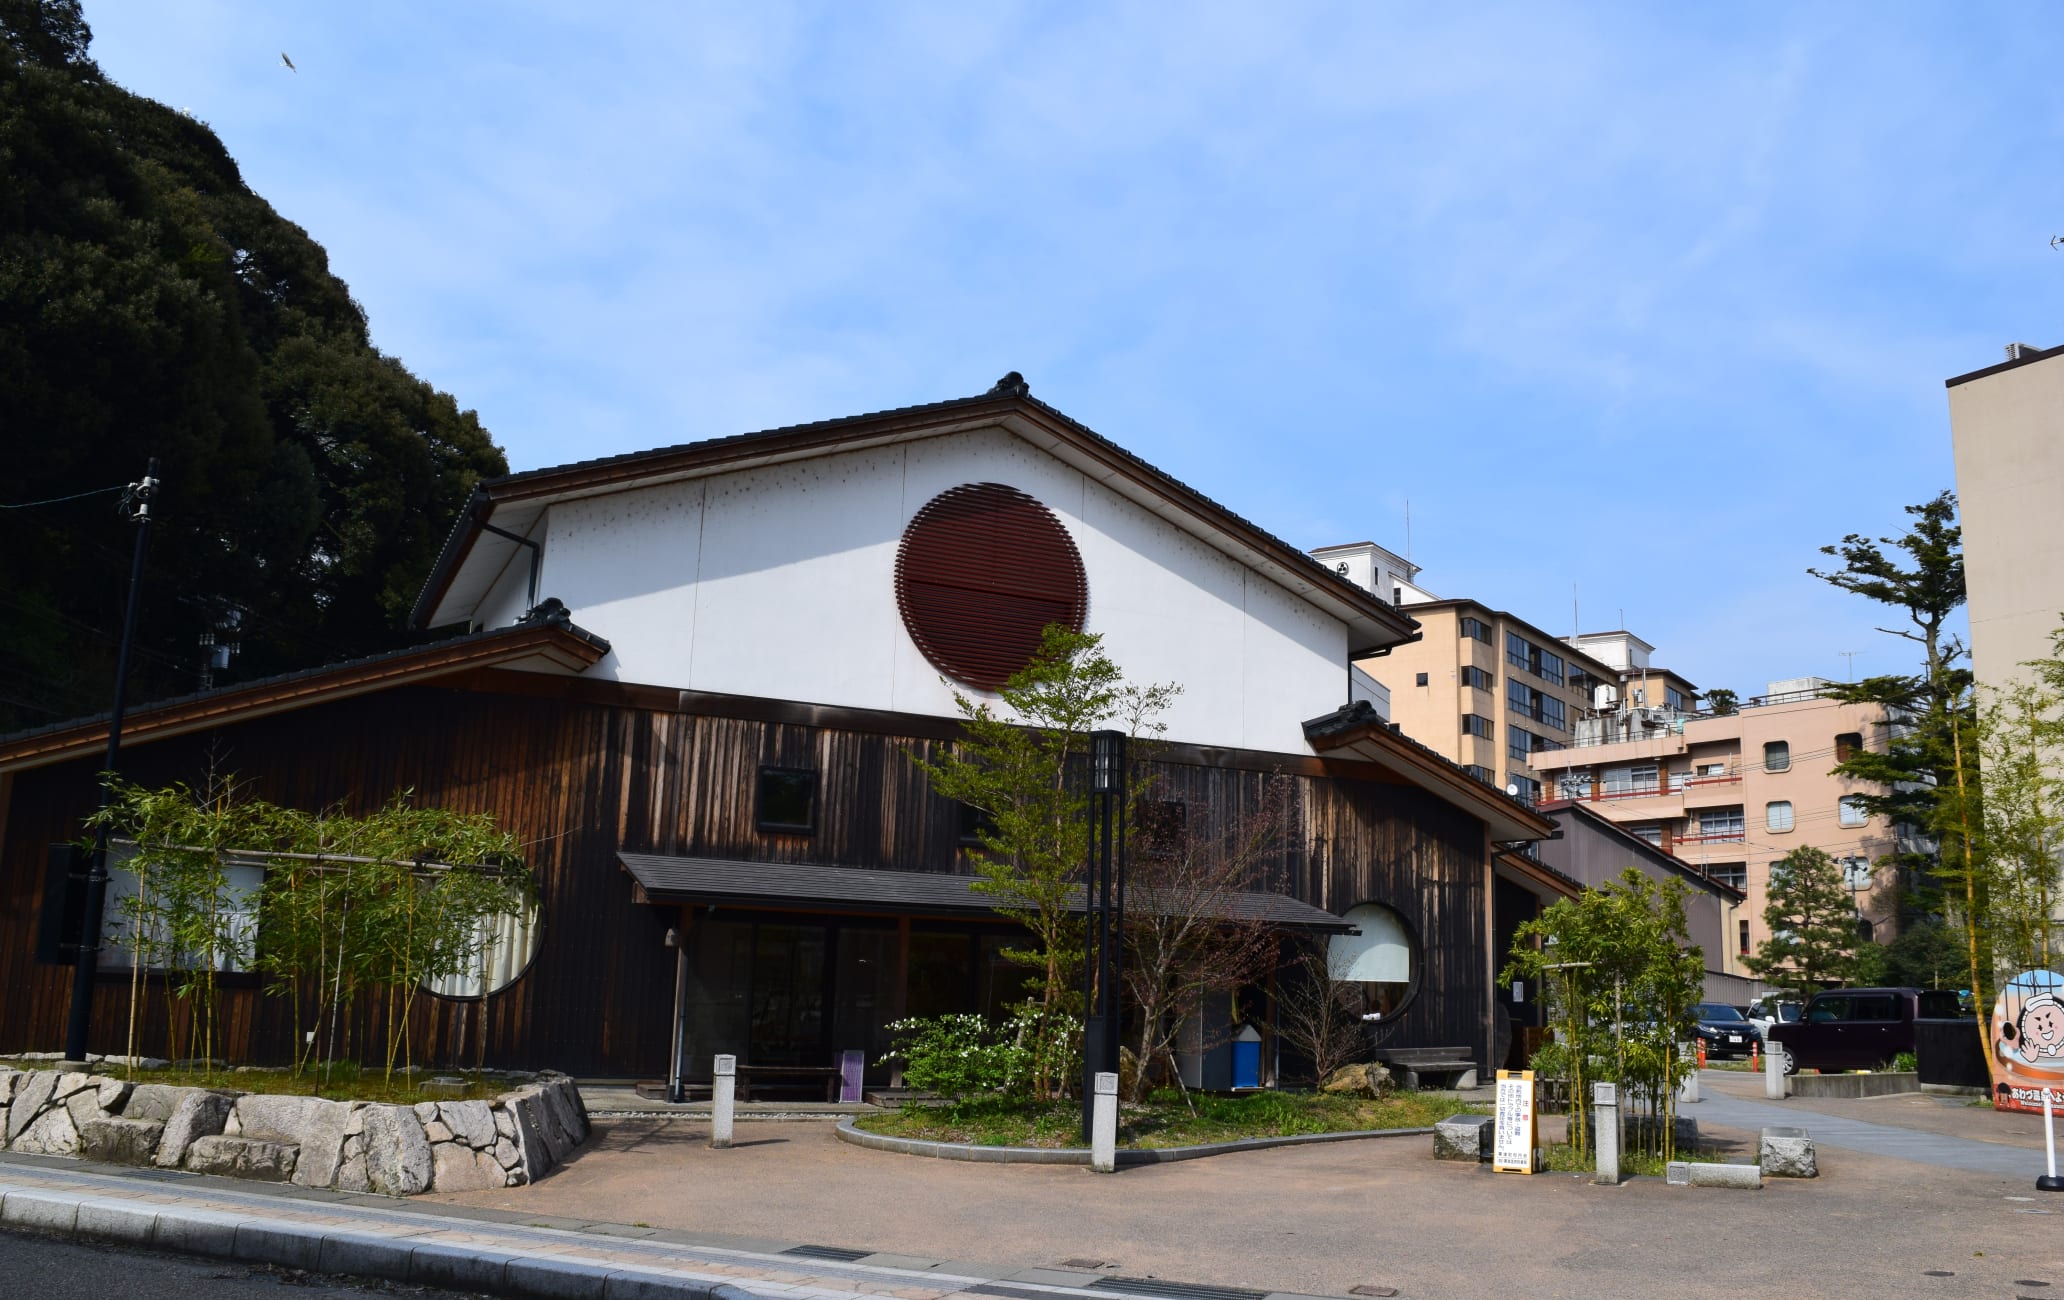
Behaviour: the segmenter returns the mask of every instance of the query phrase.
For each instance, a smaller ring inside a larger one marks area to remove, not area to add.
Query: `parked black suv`
[[[1755,1028],[1735,1006],[1711,1002],[1698,1004],[1694,1009],[1696,1039],[1705,1045],[1708,1059],[1724,1056],[1747,1057],[1760,1039]]]

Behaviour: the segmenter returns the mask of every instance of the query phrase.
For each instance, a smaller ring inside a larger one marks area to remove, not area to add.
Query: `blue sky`
[[[143,3],[87,0],[97,59],[114,80],[210,122],[261,194],[320,241],[369,314],[378,344],[479,413],[517,469],[971,393],[1014,368],[1048,401],[1302,547],[1369,538],[1411,552],[1435,592],[1472,596],[1566,633],[1575,583],[1587,631],[1626,623],[1697,683],[1751,692],[1795,674],[1902,671],[1907,647],[1871,630],[1885,614],[1804,574],[1820,546],[1850,531],[1883,532],[1953,479],[1943,379],[1999,360],[2006,341],[2056,344],[2064,278],[2059,26],[2025,11],[1881,3],[1801,6],[1228,6]]]

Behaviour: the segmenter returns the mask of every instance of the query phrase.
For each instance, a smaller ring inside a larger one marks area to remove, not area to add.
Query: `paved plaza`
[[[1080,1168],[971,1164],[874,1152],[837,1141],[826,1119],[744,1123],[733,1150],[709,1151],[703,1118],[602,1118],[593,1142],[534,1187],[404,1201],[15,1156],[0,1157],[0,1221],[243,1257],[289,1252],[302,1268],[380,1272],[488,1292],[548,1277],[574,1295],[629,1296],[648,1286],[685,1284],[736,1298],[728,1287],[779,1300],[951,1300],[1106,1300],[1141,1289],[1200,1300],[1185,1284],[1248,1289],[1208,1300],[1396,1293],[1403,1297],[1741,1296],[1746,1295],[2006,1297],[2064,1292],[2064,1198],[2037,1199],[2042,1121],[1935,1097],[1767,1103],[1758,1078],[1713,1071],[1704,1077],[1701,1129],[1751,1151],[1754,1133],[1719,1121],[1760,1122],[1770,1113],[1815,1131],[1824,1175],[1810,1182],[1774,1180],[1756,1192],[1671,1188],[1652,1178],[1604,1189],[1572,1175],[1505,1176],[1432,1160],[1423,1135],[1282,1148],[1096,1175]]]

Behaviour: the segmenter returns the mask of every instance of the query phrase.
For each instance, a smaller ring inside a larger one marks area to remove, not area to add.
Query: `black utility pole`
[[[1125,815],[1127,800],[1127,735],[1114,729],[1091,732],[1090,858],[1085,885],[1086,929],[1086,1010],[1082,1099],[1082,1129],[1086,1142],[1091,1134],[1095,1075],[1119,1069],[1121,1014],[1119,994],[1124,903]]]
[[[86,1069],[93,985],[96,973],[108,872],[109,829],[104,820],[98,828],[92,863],[87,879],[62,1068]],[[146,549],[152,517],[150,504],[158,486],[158,459],[151,458],[143,481],[131,484],[123,502],[137,528],[105,759],[100,810],[105,812],[112,800],[125,708],[131,650],[138,613]]]

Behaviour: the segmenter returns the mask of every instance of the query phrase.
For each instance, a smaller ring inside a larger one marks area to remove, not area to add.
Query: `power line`
[[[128,485],[115,485],[108,487],[44,500],[13,504],[0,504],[0,510],[23,510],[88,498],[127,490]]]

